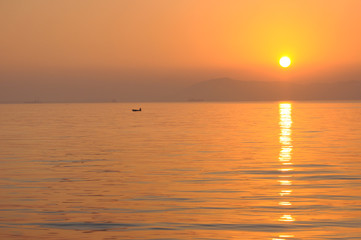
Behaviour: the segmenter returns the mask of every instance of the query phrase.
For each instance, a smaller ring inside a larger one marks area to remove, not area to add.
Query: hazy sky
[[[355,0],[292,0],[233,0],[61,0],[0,0],[0,81],[4,81],[22,74],[64,73],[69,74],[76,72],[81,74],[84,81],[95,73],[123,75],[141,73],[143,79],[147,73],[175,75],[179,73],[192,75],[193,72],[209,72],[209,76],[219,77],[216,74],[235,76],[241,72],[255,72],[282,78],[282,71],[287,71],[290,76],[315,72],[320,70],[356,68],[361,66],[361,0]],[[278,59],[283,55],[288,55],[292,61],[292,66],[286,70],[279,68]]]

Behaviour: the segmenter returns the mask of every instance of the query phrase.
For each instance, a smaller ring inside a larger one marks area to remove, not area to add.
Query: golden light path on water
[[[293,149],[292,140],[292,129],[291,131],[292,123],[292,115],[291,117],[292,109],[292,105],[289,103],[279,103],[279,111],[280,119],[279,123],[280,129],[280,134],[279,141],[281,145],[279,156],[280,168],[278,169],[280,173],[278,181],[282,187],[279,193],[282,199],[279,203],[280,206],[284,207],[287,211],[287,207],[293,205],[288,199],[292,193],[292,188],[291,190],[292,182],[292,171],[294,170],[292,167],[292,147]],[[294,217],[286,211],[279,217],[278,221],[285,222],[291,222],[295,221]],[[295,237],[291,234],[281,234],[276,238],[271,239],[274,240],[284,240]]]

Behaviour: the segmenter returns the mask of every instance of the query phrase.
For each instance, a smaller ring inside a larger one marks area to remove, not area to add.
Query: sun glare
[[[279,60],[279,64],[283,67],[285,68],[289,66],[291,63],[291,61],[289,57],[285,56],[283,57]]]

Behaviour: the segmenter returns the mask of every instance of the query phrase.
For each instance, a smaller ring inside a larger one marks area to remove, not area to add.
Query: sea
[[[242,239],[285,240],[320,240],[361,239],[361,102],[187,102],[183,103],[108,103],[0,104],[0,240],[77,240],[81,239],[92,240],[140,239],[159,240],[238,240]],[[132,112],[140,107],[142,111]]]

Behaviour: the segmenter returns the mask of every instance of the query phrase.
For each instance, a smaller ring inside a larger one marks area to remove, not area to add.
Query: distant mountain
[[[264,101],[287,100],[361,100],[361,80],[340,81],[326,82],[309,82],[305,83],[299,82],[278,82],[256,81],[243,81],[231,79],[225,77],[199,82],[185,89],[182,96],[186,99],[197,99],[207,101]]]
[[[117,75],[87,74],[82,75],[72,74],[36,75],[26,74],[17,76],[0,74],[0,103],[47,102],[133,102],[200,101],[271,101],[294,100],[361,100],[361,72],[360,68],[340,71],[319,72],[313,75],[293,77],[291,81],[262,81],[270,77],[247,74],[238,75],[239,80],[226,77],[197,82],[197,79],[206,78],[215,74],[197,75],[197,74],[161,76],[160,77],[149,74],[137,77]]]

